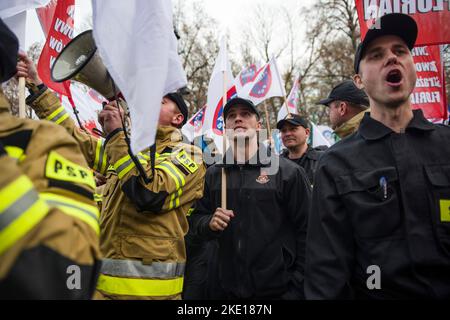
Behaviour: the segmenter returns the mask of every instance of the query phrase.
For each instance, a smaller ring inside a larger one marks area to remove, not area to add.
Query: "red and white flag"
[[[194,114],[186,123],[182,128],[182,132],[191,142],[197,137],[202,135],[202,131],[204,119],[205,119],[204,114],[205,116],[206,105],[205,105]]]
[[[278,69],[275,57],[273,57],[266,65],[260,68],[255,78],[246,89],[242,91],[241,97],[250,100],[256,105],[269,98],[278,96],[279,97],[286,97],[285,87],[282,85],[281,76]]]
[[[416,47],[412,49],[413,59],[415,64],[417,76],[416,86],[411,96],[411,100],[413,109],[422,109],[425,118],[433,122],[442,122],[448,118],[448,113],[446,101],[444,66],[442,59],[443,54],[443,50],[442,46],[425,46],[421,47]]]
[[[259,65],[255,64],[251,64],[251,65],[243,69],[236,77],[234,81],[234,82],[238,96],[241,96],[242,91],[247,89],[248,85],[255,80],[256,77],[259,69],[260,69]]]
[[[46,41],[41,53],[38,64],[37,69],[40,79],[50,88],[60,94],[67,96],[71,101],[70,80],[60,83],[53,82],[51,78],[51,68],[56,58],[63,49],[71,40],[74,36],[74,22],[75,0],[53,0],[45,7],[36,10],[45,35],[46,35]]]
[[[224,90],[226,87],[227,93],[227,101],[237,96],[235,84],[227,54],[227,49],[224,37],[221,42],[219,53],[211,76],[208,88],[207,105],[204,118],[205,116],[202,133],[213,139],[218,150],[222,151],[222,141],[224,127],[223,108],[223,102]]]
[[[294,82],[291,90],[289,96],[288,96],[286,101],[281,107],[278,113],[277,120],[278,121],[282,120],[283,119],[287,116],[288,112],[289,109],[289,113],[295,114],[299,113],[298,112],[297,106],[298,108],[300,101],[300,81],[299,77],[297,77]],[[286,107],[287,104],[287,109]]]

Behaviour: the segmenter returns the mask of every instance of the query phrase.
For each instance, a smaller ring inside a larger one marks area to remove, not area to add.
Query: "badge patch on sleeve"
[[[446,199],[441,199],[440,202],[440,214],[441,222],[450,222],[450,200]]]
[[[186,150],[181,150],[176,156],[176,158],[180,164],[190,172],[193,173],[198,170],[198,165],[189,157],[185,151]]]
[[[45,172],[45,176],[50,179],[65,181],[82,184],[95,188],[96,184],[94,179],[93,174],[89,169],[72,162],[64,158],[64,157],[53,151],[49,155],[47,160]]]

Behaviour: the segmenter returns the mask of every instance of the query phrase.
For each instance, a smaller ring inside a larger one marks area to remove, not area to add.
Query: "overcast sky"
[[[300,2],[302,6],[310,6],[315,0],[227,0],[200,0],[204,5],[206,12],[213,18],[218,21],[219,25],[214,27],[226,31],[233,36],[239,33],[239,28],[244,24],[246,19],[254,6],[259,4],[271,7],[282,5],[287,8],[291,8],[298,7]],[[28,11],[26,47],[27,48],[36,41],[45,41],[44,36],[37,18],[35,11]],[[75,0],[76,5],[75,20],[75,29],[78,30],[78,24],[90,16],[92,12],[91,5],[91,0]],[[193,0],[182,0],[187,6],[195,1]],[[171,1],[175,4],[175,0]]]

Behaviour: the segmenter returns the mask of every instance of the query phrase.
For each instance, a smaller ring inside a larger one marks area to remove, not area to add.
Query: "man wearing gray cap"
[[[450,299],[450,177],[450,130],[448,126],[432,124],[425,119],[421,110],[412,110],[410,96],[416,84],[416,74],[411,52],[416,40],[418,28],[412,17],[402,14],[388,14],[380,18],[375,25],[380,27],[369,30],[356,52],[354,82],[360,89],[364,89],[369,98],[371,111],[365,114],[357,132],[334,145],[322,156],[316,172],[312,209],[308,225],[306,257],[305,294],[308,299],[391,299],[424,298]]]
[[[329,107],[329,118],[331,126],[337,136],[342,139],[349,135],[357,130],[365,112],[368,111],[369,102],[367,96],[364,91],[356,87],[352,80],[345,80],[334,87],[331,91],[328,97],[318,102],[318,103]]]

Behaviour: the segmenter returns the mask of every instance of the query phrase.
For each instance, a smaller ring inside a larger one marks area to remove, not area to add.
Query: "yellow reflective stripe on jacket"
[[[100,194],[94,193],[94,201],[97,202],[102,202],[103,200],[103,196]]]
[[[117,161],[113,166],[118,175],[119,179],[121,179],[121,178],[135,167],[135,165],[130,155],[126,155],[126,156]]]
[[[10,157],[15,159],[19,162],[22,162],[26,157],[26,155],[24,153],[24,149],[20,148],[16,146],[5,146],[4,148]]]
[[[135,167],[135,165],[130,155],[127,155],[116,162],[113,166],[114,169],[118,175],[119,179],[120,179],[131,170]],[[146,161],[144,156],[140,153],[137,157],[140,163],[146,166],[148,162]],[[108,167],[108,171],[110,170]]]
[[[99,139],[97,142],[95,158],[94,162],[93,169],[102,174],[104,174],[106,169],[107,160],[107,156],[105,150],[105,139]]]
[[[38,194],[34,189],[32,182],[26,176],[22,176],[17,179],[3,188],[0,192],[0,255],[25,235],[45,217],[48,212],[49,208],[45,202],[39,198]]]
[[[48,116],[46,119],[47,120],[51,121],[57,124],[59,124],[70,116],[69,115],[63,106],[61,106]]]
[[[100,274],[97,285],[97,289],[108,294],[117,295],[140,296],[147,296],[151,297],[162,296],[170,296],[182,293],[184,277],[172,279],[147,279],[125,278],[116,277]]]
[[[93,228],[96,233],[99,234],[99,212],[97,206],[89,205],[66,197],[54,194],[46,193],[42,193],[40,197],[46,201],[48,205],[56,207],[66,214],[70,215],[81,220],[86,223]]]
[[[169,210],[175,208],[179,206],[179,200],[181,196],[182,192],[182,187],[184,186],[186,182],[181,172],[174,164],[169,161],[165,161],[154,167],[160,169],[167,173],[174,181],[176,186],[176,191],[172,193],[169,206]]]

